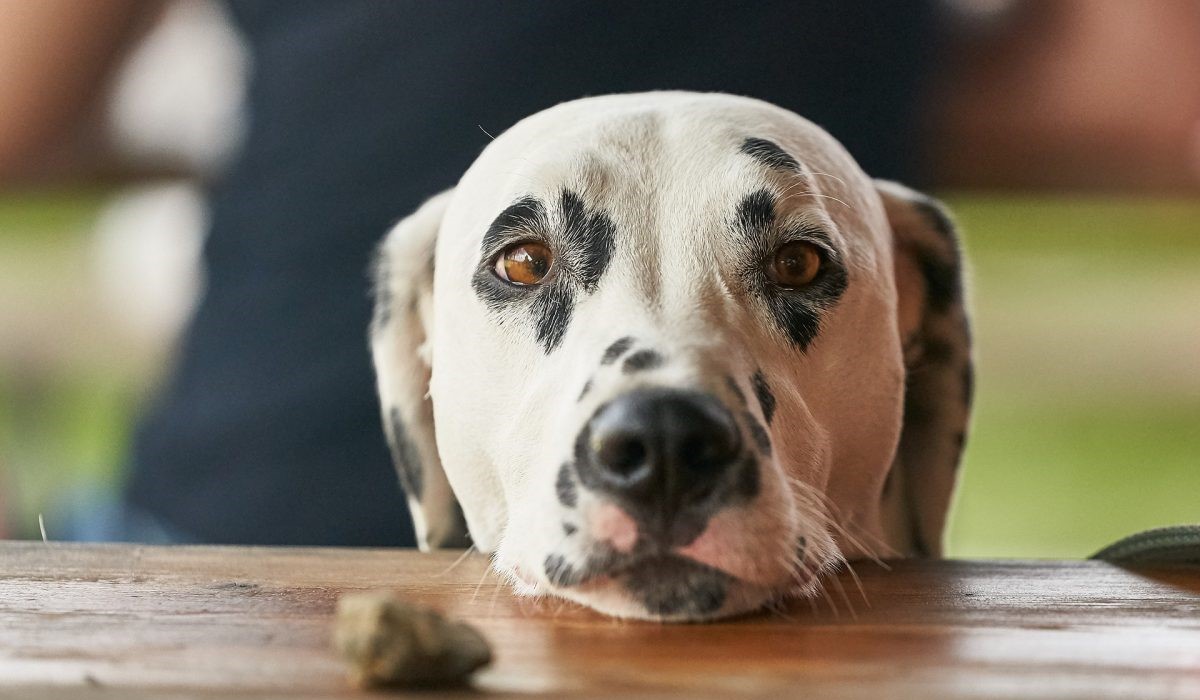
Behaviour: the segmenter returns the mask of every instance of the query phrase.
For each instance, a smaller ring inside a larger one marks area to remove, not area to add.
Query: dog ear
[[[942,205],[938,201],[895,183],[876,182],[893,234],[894,265],[898,299],[898,326],[901,334],[906,372],[903,425],[896,457],[884,486],[884,512],[891,517],[893,527],[906,528],[914,555],[941,557],[944,525],[954,489],[970,415],[973,387],[970,330],[963,290],[963,265],[956,228]]]
[[[470,546],[467,529],[461,510],[441,466],[435,436],[432,403],[429,397],[430,364],[429,345],[432,323],[434,254],[438,231],[452,191],[447,191],[425,202],[418,210],[397,224],[380,244],[373,267],[375,307],[369,335],[386,438],[413,518],[418,544],[422,550]]]

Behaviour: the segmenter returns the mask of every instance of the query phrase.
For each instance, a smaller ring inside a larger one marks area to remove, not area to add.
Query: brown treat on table
[[[338,602],[333,644],[349,664],[352,683],[364,687],[387,686],[430,686],[462,683],[474,671],[490,662],[491,650],[486,640],[470,625],[449,620],[431,608],[407,602],[391,591],[344,594]]]

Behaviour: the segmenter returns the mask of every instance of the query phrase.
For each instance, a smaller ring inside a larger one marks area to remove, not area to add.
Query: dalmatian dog
[[[562,104],[527,118],[491,142],[452,190],[433,197],[385,236],[378,258],[371,342],[385,427],[422,549],[475,546],[520,594],[561,596],[618,617],[699,621],[750,611],[789,596],[816,596],[822,575],[847,562],[869,556],[938,556],[972,401],[972,369],[958,245],[950,220],[934,200],[897,184],[871,180],[833,137],[796,114],[760,101],[719,94],[661,92],[589,98]]]

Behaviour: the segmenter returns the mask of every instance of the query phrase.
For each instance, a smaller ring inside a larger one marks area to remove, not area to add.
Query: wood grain
[[[616,621],[564,602],[516,599],[487,571],[484,558],[379,550],[47,544],[0,542],[0,697],[39,698],[343,697],[361,694],[345,685],[342,665],[329,649],[332,610],[341,591],[390,588],[478,625],[496,649],[496,662],[468,689],[438,697],[494,692],[531,692],[601,697],[620,691],[644,695],[727,696],[731,694],[881,699],[954,697],[1200,698],[1200,568],[1127,571],[1099,562],[891,562],[889,571],[872,564],[856,565],[862,590],[847,573],[829,582],[829,599],[794,602],[776,611],[716,624],[674,625]]]

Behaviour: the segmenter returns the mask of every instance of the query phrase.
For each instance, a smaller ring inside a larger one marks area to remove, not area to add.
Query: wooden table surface
[[[330,649],[331,616],[341,592],[390,587],[476,625],[494,645],[496,662],[476,677],[473,689],[437,694],[442,698],[488,691],[608,696],[616,691],[646,695],[723,696],[748,692],[775,697],[918,698],[957,697],[1200,698],[1200,569],[1125,570],[1099,562],[908,561],[857,566],[862,592],[847,574],[830,583],[830,600],[798,601],[778,611],[716,624],[674,625],[616,621],[563,602],[516,599],[489,573],[484,558],[385,550],[44,544],[4,542],[0,544],[0,697],[37,698],[338,697],[363,695],[347,686],[342,664]]]

